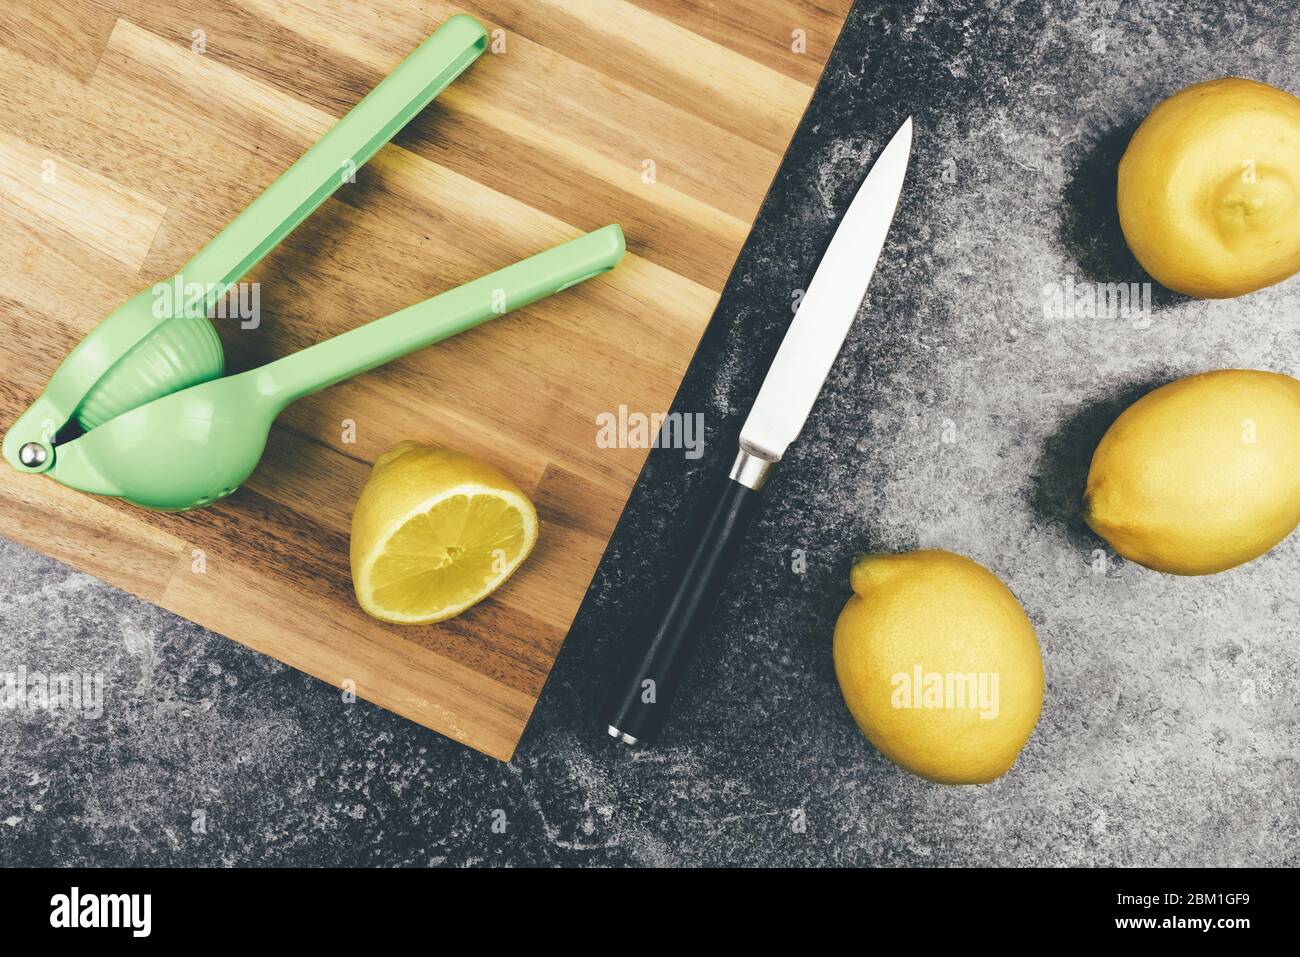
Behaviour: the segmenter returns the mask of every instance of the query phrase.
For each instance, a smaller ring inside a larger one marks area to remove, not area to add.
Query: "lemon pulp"
[[[404,623],[434,623],[458,614],[496,590],[527,557],[537,538],[536,511],[523,493],[491,465],[454,452],[404,442],[381,457],[354,510],[351,551],[354,585],[359,603],[366,612],[383,620]]]

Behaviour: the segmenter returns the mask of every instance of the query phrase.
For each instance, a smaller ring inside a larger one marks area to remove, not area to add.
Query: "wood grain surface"
[[[611,221],[623,225],[630,253],[615,272],[294,404],[278,421],[259,469],[233,497],[195,513],[157,514],[0,467],[0,533],[502,760],[511,756],[648,451],[598,447],[596,416],[623,406],[646,413],[667,410],[834,42],[851,0],[489,0],[457,4],[384,0],[15,0],[0,8],[0,298],[0,430],[38,396],[58,362],[112,307],[176,270],[450,14],[468,11],[494,31],[494,47],[246,278],[260,283],[262,323],[251,331],[217,319],[230,371],[241,371],[359,325]],[[369,619],[354,604],[346,551],[351,507],[375,457],[403,437],[447,445],[494,462],[535,499],[543,526],[535,554],[493,598],[441,625],[398,628]],[[805,37],[804,53],[791,49],[795,30]]]

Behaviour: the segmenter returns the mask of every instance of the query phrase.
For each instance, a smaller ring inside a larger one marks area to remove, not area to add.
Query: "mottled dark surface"
[[[1192,371],[1236,365],[1300,373],[1300,279],[1232,302],[1192,302],[1157,290],[1153,321],[1043,318],[1042,287],[1055,281],[1144,281],[1122,243],[1112,206],[1115,163],[1132,128],[1158,100],[1186,84],[1232,72],[1293,88],[1300,63],[1300,9],[1293,3],[859,3],[676,405],[705,413],[710,446],[698,463],[668,449],[653,455],[514,761],[505,766],[316,681],[6,541],[0,541],[0,667],[104,673],[107,703],[98,721],[39,711],[0,712],[0,862],[45,864],[1187,864],[1300,863],[1297,754],[1300,542],[1295,537],[1257,563],[1210,579],[1172,579],[1108,557],[1102,572],[1075,505],[1093,442],[1141,386]],[[919,125],[910,183],[868,303],[801,441],[778,473],[664,747],[631,751],[606,739],[595,710],[606,653],[651,585],[701,489],[728,464],[741,419],[790,314],[791,290],[804,284],[863,168],[909,112]],[[1038,630],[1048,679],[1044,714],[1016,769],[989,787],[931,785],[890,765],[863,740],[843,708],[830,661],[830,634],[855,552],[945,546],[993,567],[1022,599]],[[806,572],[791,570],[792,549],[806,551]]]

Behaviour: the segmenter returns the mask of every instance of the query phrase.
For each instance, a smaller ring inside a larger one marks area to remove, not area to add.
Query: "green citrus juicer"
[[[614,268],[625,252],[620,227],[606,226],[395,313],[250,371],[224,378],[224,351],[207,315],[227,291],[487,48],[487,32],[475,18],[460,14],[449,19],[169,280],[137,294],[97,324],[55,370],[44,392],[10,428],[3,441],[3,457],[20,472],[43,473],[69,487],[157,509],[180,510],[203,506],[229,494],[257,467],[273,420],[290,402]]]

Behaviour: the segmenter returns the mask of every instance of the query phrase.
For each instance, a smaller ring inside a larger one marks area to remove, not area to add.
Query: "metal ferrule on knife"
[[[769,458],[749,449],[742,443],[729,475],[730,479],[756,492],[761,490],[767,479],[769,472],[779,459]]]

